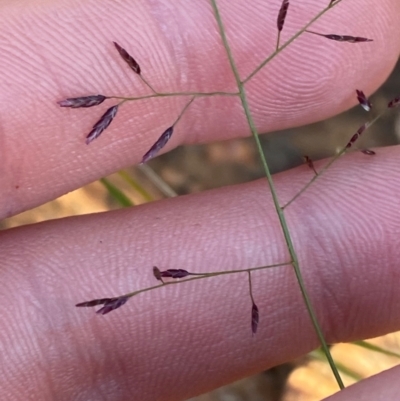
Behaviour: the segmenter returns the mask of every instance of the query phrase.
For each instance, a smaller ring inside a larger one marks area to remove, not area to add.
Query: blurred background
[[[0,222],[0,230],[51,219],[128,207],[168,197],[198,192],[213,188],[247,182],[264,176],[252,138],[202,145],[180,147],[151,161],[148,165],[129,168],[86,186],[39,207]],[[321,351],[315,351],[303,358],[275,368],[193,399],[197,401],[238,401],[253,400],[280,401],[310,401],[319,400],[337,391],[337,386]],[[303,156],[307,155],[313,160],[329,157],[342,148],[358,128],[371,117],[358,105],[351,110],[336,117],[311,125],[269,134],[262,137],[262,144],[271,168],[274,173],[289,169],[304,163]],[[383,337],[359,344],[341,344],[333,347],[332,352],[347,385],[400,363],[400,335],[395,333]],[[371,148],[398,144],[400,137],[400,113],[394,110],[383,117],[365,133],[358,144],[360,148]],[[400,62],[382,88],[370,98],[375,110],[383,110],[390,99],[400,95]]]

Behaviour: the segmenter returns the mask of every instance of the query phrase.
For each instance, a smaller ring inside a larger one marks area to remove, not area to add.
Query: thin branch
[[[176,281],[168,281],[168,282],[161,280],[161,274],[159,277],[155,277],[163,283],[148,287],[137,290],[126,294],[111,298],[104,298],[92,300],[93,301],[81,302],[75,306],[95,306],[103,303],[110,300],[123,299],[128,299],[143,293],[152,291],[157,289],[163,287],[170,285],[177,285],[191,281],[204,279],[219,276],[226,275],[230,275],[267,269],[277,267],[285,266],[289,266],[292,264],[289,262],[285,262],[281,263],[264,266],[257,267],[244,269],[232,270],[219,271],[204,273],[189,273],[188,275],[195,276],[189,278]],[[153,273],[155,270],[158,276],[159,268],[154,269],[153,267]]]
[[[115,99],[127,101],[136,101],[154,98],[175,97],[190,96],[201,97],[224,96],[237,96],[240,94],[237,92],[224,92],[219,91],[215,92],[179,92],[171,93],[167,92],[157,93],[154,94],[135,97],[110,96],[107,96],[107,99]]]
[[[317,172],[307,184],[291,199],[283,206],[282,205],[282,210],[286,209],[289,206],[305,192],[310,186],[330,168],[341,156],[345,154],[353,143],[352,138],[349,143],[338,152],[323,168]],[[369,122],[364,124],[366,130],[382,117],[385,113],[389,111],[389,109],[386,109],[372,120]],[[352,136],[353,139],[357,133]]]
[[[343,0],[338,0],[333,4],[331,4],[325,8],[314,17],[281,46],[277,49],[254,69],[253,72],[248,75],[242,82],[243,84],[247,82],[254,76],[268,63],[280,53],[302,34],[316,21],[329,10],[330,10]]]
[[[145,164],[140,164],[138,167],[155,186],[167,197],[174,197],[178,196],[178,195],[171,186],[158,175],[149,165]]]

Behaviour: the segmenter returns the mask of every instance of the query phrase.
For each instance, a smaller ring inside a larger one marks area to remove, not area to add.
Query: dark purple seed
[[[370,111],[372,107],[372,105],[371,103],[363,92],[364,91],[358,90],[356,90],[357,98],[357,99],[362,107],[367,111]]]
[[[251,317],[251,324],[252,332],[254,335],[257,331],[258,326],[259,322],[259,311],[257,305],[253,302],[252,306]]]
[[[118,105],[115,105],[108,109],[103,115],[100,119],[93,127],[92,131],[87,135],[86,140],[86,144],[90,143],[95,139],[100,136],[103,131],[108,127],[115,117],[117,113],[118,109]]]
[[[342,36],[334,34],[327,34],[325,35],[320,35],[322,36],[329,39],[339,41],[341,41],[342,37]]]
[[[149,150],[143,157],[141,163],[145,163],[155,157],[158,153],[167,143],[171,137],[173,133],[173,126],[171,126],[164,132]]]
[[[367,123],[366,123],[362,125],[352,137],[348,143],[347,142],[346,148],[350,148],[356,140],[360,137],[367,127]]]
[[[101,95],[91,95],[91,96],[72,98],[70,98],[57,102],[58,103],[60,107],[81,108],[85,107],[84,108],[96,106],[102,103],[106,98],[105,96]]]
[[[289,0],[283,0],[282,3],[281,7],[279,11],[277,21],[277,25],[278,31],[282,31],[285,21],[287,13],[289,6]]]
[[[307,30],[306,32],[309,33],[324,37],[331,40],[342,42],[354,43],[367,42],[373,41],[373,39],[370,39],[362,37],[356,37],[347,35],[327,34],[323,34]]]
[[[357,37],[345,35],[343,35],[341,41],[352,43],[369,42],[373,41],[373,39],[371,39],[363,37]]]
[[[125,304],[128,300],[128,297],[122,296],[120,297],[112,298],[105,303],[103,307],[96,312],[98,314],[104,315],[120,307]]]
[[[117,43],[113,42],[117,50],[122,58],[136,74],[141,74],[141,70],[139,65],[133,57],[129,55],[129,53]]]
[[[373,40],[371,39],[370,39],[362,37],[357,37],[345,35],[328,34],[324,35],[320,35],[325,37],[328,39],[343,42],[355,43],[364,42],[369,42]]]
[[[178,279],[183,278],[188,276],[192,274],[183,269],[169,269],[165,271],[160,271],[160,277]]]
[[[305,155],[306,156],[303,156],[305,163],[307,164],[309,168],[313,170],[316,175],[317,175],[317,172],[315,168],[312,160],[309,156]]]
[[[388,103],[388,108],[392,108],[396,107],[400,105],[400,96],[397,96]]]
[[[376,152],[369,149],[364,149],[360,151],[362,152],[362,153],[366,155],[370,155],[371,156],[376,154]]]

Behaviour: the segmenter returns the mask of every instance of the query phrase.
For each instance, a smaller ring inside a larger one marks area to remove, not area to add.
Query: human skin
[[[0,320],[0,386],[2,397],[8,400],[181,400],[302,355],[318,345],[291,267],[282,267],[253,274],[254,292],[260,312],[260,325],[256,336],[250,334],[248,287],[245,276],[222,277],[174,286],[138,296],[118,310],[102,317],[91,310],[73,308],[76,302],[121,294],[154,284],[151,268],[183,268],[198,272],[254,267],[287,261],[288,257],[283,236],[264,180],[107,213],[52,221],[1,232],[0,299],[3,309]],[[197,90],[236,90],[208,1],[44,1],[12,0],[0,4],[0,170],[0,215],[4,218],[31,208],[128,165],[138,162],[154,141],[176,117],[187,99],[162,99],[124,105],[113,124],[88,147],[83,140],[104,109],[62,110],[55,103],[67,97],[95,94],[146,94],[147,90],[117,55],[111,41],[118,41],[140,62],[144,76],[160,91]],[[380,149],[374,158],[356,152],[345,156],[286,211],[308,291],[328,342],[348,341],[382,334],[400,329],[398,278],[400,182],[399,147]],[[257,127],[261,132],[299,125],[331,116],[355,104],[355,88],[370,94],[385,80],[399,56],[400,4],[397,0],[383,0],[370,7],[368,0],[344,0],[312,28],[323,32],[372,37],[375,41],[356,45],[331,42],[316,36],[304,35],[246,86]],[[256,0],[250,10],[245,1],[218,1],[241,76],[246,76],[275,46],[278,5]],[[197,100],[180,122],[166,150],[181,144],[211,141],[249,135],[239,99],[215,98]],[[333,396],[332,400],[397,400],[399,369],[394,369]],[[310,170],[299,168],[274,176],[281,203],[290,199],[310,177]],[[322,8],[319,0],[290,5],[283,41]]]

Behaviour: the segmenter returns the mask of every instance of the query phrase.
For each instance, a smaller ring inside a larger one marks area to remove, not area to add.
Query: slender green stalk
[[[339,362],[336,362],[336,365],[339,371],[344,374],[351,378],[357,382],[362,380],[363,378],[362,376],[352,369],[343,364]],[[308,355],[311,359],[317,360],[323,362],[325,362],[326,359],[324,354],[322,350],[318,349],[313,351]]]
[[[337,368],[334,362],[315,313],[314,309],[308,296],[299,266],[298,260],[287,225],[284,213],[280,206],[272,177],[260,141],[252,116],[250,112],[243,81],[241,81],[225,32],[221,16],[215,0],[210,0],[218,26],[222,41],[227,53],[228,59],[239,90],[239,94],[245,114],[247,120],[258,150],[271,193],[276,211],[278,215],[285,239],[292,261],[293,268],[304,300],[313,325],[336,380],[340,388],[343,389],[344,385]],[[260,66],[255,71],[247,80],[252,76],[266,64],[266,62]],[[285,47],[283,45],[280,50]]]
[[[124,170],[119,170],[118,175],[123,179],[136,191],[148,202],[149,202],[153,201],[153,197],[138,183],[134,180],[128,172]]]
[[[180,120],[187,109],[193,102],[195,100],[196,96],[193,96],[191,99],[185,106],[182,110],[177,118],[173,124],[174,127]]]
[[[143,74],[139,74],[139,76],[142,81],[154,94],[158,94],[158,93],[152,86],[142,75]]]
[[[389,356],[393,357],[400,358],[400,354],[392,351],[387,350],[381,347],[374,344],[372,344],[363,340],[359,340],[361,341],[356,341],[351,344],[353,344],[360,347],[383,354]]]
[[[146,176],[164,195],[168,197],[174,197],[178,196],[178,195],[171,186],[160,177],[149,165],[145,164],[140,165],[136,167],[143,172]]]
[[[103,178],[99,180],[104,186],[107,189],[111,196],[113,196],[116,201],[123,207],[129,207],[134,206],[133,202],[117,187],[105,178]]]

